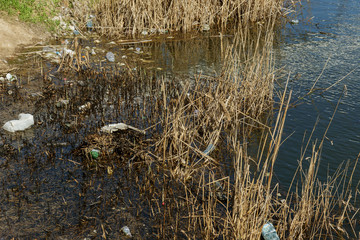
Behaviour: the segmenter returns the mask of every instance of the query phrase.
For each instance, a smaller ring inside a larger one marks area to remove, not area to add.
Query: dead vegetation
[[[87,169],[105,172],[110,176],[120,166],[126,168],[134,180],[134,185],[143,199],[141,207],[150,214],[158,238],[170,238],[180,236],[210,239],[221,237],[228,239],[260,239],[262,226],[268,221],[274,224],[281,239],[309,239],[339,236],[355,236],[353,217],[356,212],[352,200],[356,194],[350,191],[350,182],[344,176],[349,173],[348,165],[325,183],[320,182],[317,178],[322,142],[313,144],[311,157],[307,168],[303,167],[304,155],[300,158],[298,175],[293,177],[297,192],[281,189],[278,182],[273,179],[275,162],[282,142],[282,133],[291,97],[291,91],[274,92],[274,68],[271,54],[274,24],[269,24],[265,27],[254,29],[240,28],[232,46],[226,50],[224,71],[217,77],[206,77],[199,75],[181,84],[157,78],[141,77],[141,74],[129,70],[117,75],[117,71],[109,72],[110,68],[94,71],[85,67],[69,67],[89,79],[94,79],[100,86],[112,86],[99,95],[101,99],[118,96],[111,100],[118,109],[131,109],[134,119],[146,119],[146,123],[141,127],[146,130],[147,136],[138,136],[131,131],[113,135],[96,134],[88,136],[81,148],[85,157],[83,164]],[[153,89],[143,100],[120,102],[127,96],[114,92],[110,95],[108,90],[114,91],[114,86],[125,87],[124,83],[130,81],[135,83],[144,82]],[[102,153],[100,158],[92,158],[88,153],[93,149],[100,149]],[[75,55],[71,61],[64,60],[62,64],[73,66],[79,57]],[[249,148],[255,145],[258,149],[255,154]],[[134,103],[141,101],[140,105],[134,109]],[[305,148],[311,145],[311,135]],[[79,56],[81,51],[75,51]]]
[[[191,0],[181,1],[159,0],[131,1],[103,0],[92,1],[88,0],[77,0],[72,2],[73,10],[73,14],[80,24],[81,29],[86,29],[86,24],[90,15],[95,16],[94,22],[96,31],[102,35],[117,37],[124,35],[153,34],[164,33],[172,31],[182,32],[199,31],[207,31],[210,29],[218,29],[223,32],[239,25],[249,26],[256,23],[261,25],[266,23],[270,19],[276,19],[287,14],[295,5],[297,1],[272,0],[230,1],[221,1],[217,0],[209,1]]]
[[[229,15],[222,13],[222,20],[194,13],[200,24],[211,21],[226,28],[229,19],[242,17],[247,21],[259,21],[264,13],[271,14],[272,19],[250,29],[244,24],[239,28],[231,46],[224,50],[225,67],[219,76],[207,77],[200,74],[181,83],[139,69],[119,68],[111,63],[101,66],[91,62],[75,38],[73,45],[73,55],[64,55],[55,76],[44,75],[44,95],[37,103],[38,117],[51,127],[42,134],[51,136],[60,131],[72,141],[74,159],[67,159],[84,175],[83,180],[72,170],[73,166],[65,168],[71,175],[68,185],[80,182],[82,191],[72,200],[85,206],[79,221],[72,225],[72,237],[90,232],[91,227],[96,228],[95,236],[119,238],[120,223],[128,223],[121,216],[128,214],[137,219],[143,217],[151,233],[150,238],[166,239],[179,238],[214,239],[260,239],[263,225],[269,221],[274,224],[280,239],[316,239],[357,236],[354,219],[358,209],[353,207],[356,197],[350,186],[354,172],[349,170],[352,166],[348,163],[325,183],[317,180],[323,140],[313,142],[311,135],[300,158],[298,172],[293,181],[293,188],[283,189],[274,179],[274,167],[282,141],[284,126],[292,92],[285,87],[284,91],[276,92],[274,87],[275,73],[272,56],[273,29],[278,12],[278,2],[266,2],[262,8],[254,3],[234,7]],[[138,20],[116,9],[123,9],[122,1],[106,1],[101,13],[113,12],[117,23],[125,25],[120,18],[122,13],[135,28],[128,30],[132,33],[148,28],[177,28],[176,15],[172,16],[174,25],[147,25],[146,13],[138,25],[134,24]],[[145,135],[128,129],[111,134],[99,132],[102,126],[120,121],[144,130]],[[189,2],[172,1],[167,8],[190,10]],[[143,2],[141,7],[159,11],[161,2]],[[40,149],[48,159],[53,159],[57,152],[46,145],[44,149]],[[144,238],[142,226],[131,227],[133,234],[139,238]],[[188,30],[187,25],[195,20],[184,18],[183,27],[176,30]],[[26,160],[35,165],[35,153]],[[305,151],[311,147],[312,156],[305,158]],[[71,209],[72,202],[65,202],[61,206]],[[99,156],[90,155],[93,149],[100,151]],[[60,73],[63,78],[56,79],[61,83],[54,85],[55,79]],[[259,14],[253,16],[246,14],[252,11]],[[218,3],[210,1],[203,4]],[[136,11],[130,7],[127,11]],[[61,217],[71,218],[66,214]]]

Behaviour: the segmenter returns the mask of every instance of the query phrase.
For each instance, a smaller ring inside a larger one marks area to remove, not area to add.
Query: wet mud
[[[178,95],[182,84],[163,74],[163,65],[155,65],[151,55],[138,46],[128,44],[126,48],[116,48],[112,43],[103,50],[99,48],[102,44],[78,38],[53,42],[46,46],[36,46],[26,49],[12,64],[17,69],[11,72],[17,79],[10,82],[2,82],[0,95],[1,99],[0,116],[1,123],[17,118],[18,113],[30,113],[34,115],[35,123],[30,129],[12,134],[2,130],[0,134],[0,200],[1,204],[0,223],[0,237],[6,238],[59,239],[128,239],[121,227],[128,226],[134,239],[143,239],[166,238],[175,236],[186,237],[183,231],[191,226],[185,226],[189,203],[185,193],[192,193],[200,196],[196,205],[206,204],[205,195],[198,194],[205,189],[198,189],[196,181],[190,184],[190,189],[184,189],[184,184],[172,177],[165,163],[159,161],[152,153],[156,147],[155,143],[162,131],[160,121],[163,112],[161,86],[171,89],[168,100]],[[122,122],[143,130],[145,134],[131,130],[120,130],[114,133],[104,133],[99,130],[106,124]],[[57,53],[65,43],[74,52],[73,56]],[[170,52],[162,45],[165,66],[170,62]],[[116,61],[110,62],[105,55],[110,49],[115,53]],[[205,190],[207,196],[217,188],[212,186]],[[192,229],[194,236],[201,234],[196,229]],[[226,213],[220,205],[219,210],[222,215]],[[92,50],[97,51],[96,55],[91,55]],[[96,155],[91,154],[95,149]]]

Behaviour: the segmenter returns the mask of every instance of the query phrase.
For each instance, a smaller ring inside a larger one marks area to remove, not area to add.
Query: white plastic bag
[[[124,130],[131,129],[135,131],[141,132],[141,133],[145,134],[147,133],[143,130],[141,130],[132,126],[122,123],[118,123],[116,124],[110,124],[102,127],[101,130],[102,132],[111,133],[115,132],[119,130]]]
[[[26,129],[32,127],[30,126],[34,125],[34,120],[33,115],[29,114],[22,113],[18,115],[19,119],[20,120],[12,120],[7,122],[3,125],[3,129],[10,132],[22,131]]]

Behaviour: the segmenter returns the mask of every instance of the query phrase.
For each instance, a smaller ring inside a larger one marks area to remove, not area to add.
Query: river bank
[[[44,43],[50,36],[48,31],[45,27],[29,23],[25,23],[20,21],[15,17],[9,17],[6,13],[2,13],[0,19],[0,71],[4,72],[10,67],[7,63],[9,60],[13,56],[17,49],[19,50],[22,46],[34,44],[39,43],[37,42]]]
[[[109,38],[92,33],[98,27],[93,15],[79,15],[84,17],[71,23],[73,28],[67,34],[44,44],[26,49],[16,61],[21,70],[12,72],[18,79],[3,84],[1,90],[2,102],[1,109],[3,122],[17,117],[20,110],[34,114],[35,123],[29,130],[12,134],[0,131],[0,156],[1,198],[4,214],[0,216],[0,236],[23,238],[126,238],[128,229],[135,239],[197,238],[202,239],[259,239],[264,225],[271,221],[281,239],[309,239],[322,236],[346,235],[346,227],[354,223],[349,221],[355,208],[349,200],[349,187],[338,193],[335,178],[318,182],[319,162],[325,140],[308,150],[311,154],[296,164],[302,170],[297,192],[282,187],[286,180],[277,181],[277,170],[286,168],[286,164],[277,165],[277,159],[283,144],[283,136],[293,92],[287,80],[280,83],[285,89],[277,89],[273,50],[275,22],[257,21],[249,28],[240,28],[230,34],[219,34],[214,27],[185,35],[170,31],[143,32],[143,26],[139,26],[136,37]],[[103,130],[107,125],[119,123],[112,134]],[[297,157],[292,156],[288,161],[296,162]],[[120,7],[114,3],[109,11]]]

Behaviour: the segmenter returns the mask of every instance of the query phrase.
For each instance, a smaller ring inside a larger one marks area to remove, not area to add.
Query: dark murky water
[[[358,101],[360,94],[359,76],[360,72],[359,64],[360,48],[360,2],[355,0],[344,1],[340,0],[319,0],[308,3],[304,5],[303,13],[297,17],[299,24],[288,26],[283,32],[284,41],[276,50],[277,62],[278,66],[285,66],[285,70],[292,73],[290,85],[295,94],[294,100],[303,96],[310,90],[317,78],[316,88],[322,89],[304,98],[303,103],[289,111],[286,124],[285,135],[292,135],[282,147],[276,165],[276,173],[281,183],[289,184],[289,178],[295,171],[297,167],[297,161],[300,157],[302,141],[304,134],[309,135],[318,117],[319,121],[315,131],[314,138],[321,139],[338,102],[341,96],[340,104],[329,130],[324,145],[319,174],[320,179],[325,180],[328,174],[333,174],[341,162],[349,160],[352,167],[360,150],[360,114]],[[359,169],[356,170],[354,182],[360,181]],[[331,86],[344,77],[344,79],[328,90],[322,93],[323,89]]]
[[[127,159],[134,156],[123,150],[123,156],[111,163],[100,162],[95,166],[87,163],[83,156],[76,155],[74,149],[91,146],[84,137],[95,133],[105,124],[124,121],[140,128],[146,128],[155,123],[156,119],[150,120],[152,113],[158,111],[149,101],[148,96],[160,94],[154,91],[162,80],[132,82],[120,77],[100,80],[91,76],[78,79],[76,75],[63,76],[56,73],[51,66],[43,68],[40,60],[33,58],[32,71],[25,71],[20,80],[25,83],[20,90],[26,93],[19,97],[16,88],[7,88],[2,92],[8,96],[2,99],[0,121],[14,120],[19,112],[32,112],[36,116],[37,126],[17,136],[1,133],[0,162],[0,237],[41,238],[60,236],[70,239],[74,236],[94,238],[104,235],[111,239],[124,237],[119,229],[127,224],[136,238],[159,238],[159,229],[155,226],[161,224],[161,196],[148,200],[142,191],[131,187],[134,182],[138,185],[144,184],[146,178],[141,167],[130,172]],[[360,149],[360,113],[357,102],[360,92],[358,81],[360,48],[360,3],[355,0],[319,0],[304,4],[301,14],[295,18],[300,20],[298,24],[289,25],[284,29],[274,52],[278,66],[284,66],[284,72],[290,72],[290,88],[294,90],[293,102],[301,98],[299,105],[289,110],[284,133],[285,137],[291,135],[282,146],[275,169],[277,179],[284,187],[288,187],[298,165],[304,133],[309,135],[318,117],[320,119],[313,138],[321,139],[338,101],[342,95],[339,107],[325,141],[319,174],[320,179],[325,180],[328,174],[334,172],[341,162],[349,160],[352,165]],[[218,35],[206,33],[197,37],[164,38],[142,43],[124,43],[113,45],[87,43],[91,47],[97,46],[98,62],[102,61],[106,51],[114,51],[118,64],[114,71],[120,72],[127,67],[131,69],[140,64],[168,82],[183,75],[193,76],[197,74],[216,75],[221,71],[224,49],[232,36],[222,38],[223,46]],[[315,89],[327,88],[349,73],[346,78],[322,94],[321,89],[303,98],[320,75],[324,67],[324,72],[317,82]],[[33,72],[40,73],[42,68],[55,84],[51,85],[38,74],[33,77]],[[146,142],[146,136],[129,136],[134,141]],[[68,99],[72,102],[67,106],[56,106],[63,99]],[[143,209],[143,201],[150,201],[151,209]],[[89,103],[89,108],[82,112],[78,108]],[[355,181],[360,180],[355,171]],[[156,188],[157,184],[153,183],[151,187]],[[39,98],[38,91],[44,95]],[[106,45],[104,52],[100,49]]]

